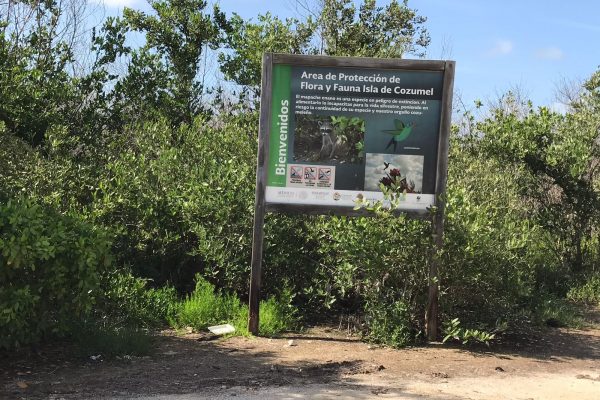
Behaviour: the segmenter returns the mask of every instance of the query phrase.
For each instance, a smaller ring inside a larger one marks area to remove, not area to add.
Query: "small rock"
[[[219,335],[218,335],[211,333],[203,333],[195,340],[200,341],[211,341],[215,340],[219,338]]]
[[[500,372],[505,372],[505,370],[503,368],[498,366],[498,367],[495,368],[495,371]]]
[[[388,393],[389,389],[383,388],[378,388],[371,390],[371,393],[375,395],[386,394]]]
[[[21,381],[17,381],[16,384],[19,388],[24,389],[28,388],[28,384],[25,382]]]
[[[296,346],[296,344],[294,340],[289,340],[285,346],[283,347],[289,347]]]

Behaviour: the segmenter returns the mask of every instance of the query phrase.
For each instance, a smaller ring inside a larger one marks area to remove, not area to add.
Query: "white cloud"
[[[590,23],[573,20],[569,20],[553,18],[554,19],[548,19],[547,21],[552,23],[571,28],[595,32],[600,32],[600,25],[596,23]]]
[[[121,9],[125,7],[132,7],[138,3],[138,0],[91,0],[91,2],[106,6],[106,7],[111,8],[117,8]]]
[[[548,48],[543,48],[539,49],[535,52],[535,56],[540,59],[549,60],[559,60],[563,58],[564,58],[564,54],[560,48],[556,47],[546,47]]]
[[[513,48],[513,43],[509,40],[508,40],[501,39],[496,41],[495,45],[488,51],[488,55],[493,57],[507,55],[512,52]]]

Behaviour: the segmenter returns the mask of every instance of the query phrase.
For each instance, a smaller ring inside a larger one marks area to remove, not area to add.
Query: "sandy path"
[[[193,334],[180,336],[168,331],[157,338],[155,351],[148,357],[129,357],[118,360],[96,361],[69,356],[68,349],[60,348],[51,349],[39,355],[8,359],[0,365],[0,399],[126,399],[133,398],[183,400],[199,398],[276,399],[429,399],[437,400],[479,399],[555,399],[600,400],[600,330],[574,330],[552,329],[540,336],[487,347],[464,348],[437,344],[398,350],[371,346],[336,330],[320,328],[278,339],[256,338],[233,338],[225,340],[205,341],[202,336]]]

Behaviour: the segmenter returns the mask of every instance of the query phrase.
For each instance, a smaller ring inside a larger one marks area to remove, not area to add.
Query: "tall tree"
[[[265,51],[299,54],[322,54],[336,56],[357,56],[391,58],[401,58],[407,54],[422,56],[430,41],[430,37],[424,25],[426,18],[418,15],[416,10],[409,8],[407,0],[400,2],[393,0],[386,6],[377,6],[376,0],[366,0],[357,8],[352,0],[324,0],[319,2],[299,1],[299,3],[308,13],[300,19],[287,19],[283,21],[268,14],[259,17],[257,22],[245,21],[240,16],[234,16],[227,37],[226,50],[221,53],[221,69],[227,78],[258,93],[260,81],[260,70],[262,55]]]
[[[132,30],[145,33],[146,43],[132,57],[129,73],[122,86],[131,89],[140,88],[149,96],[155,97],[152,102],[158,109],[167,115],[174,124],[191,123],[193,117],[203,111],[201,102],[203,86],[197,78],[203,54],[207,47],[216,48],[221,41],[220,28],[225,22],[225,15],[215,6],[212,15],[204,13],[207,3],[202,0],[150,0],[149,2],[156,15],[151,15],[127,8],[123,11],[124,21]]]
[[[34,146],[38,146],[44,142],[48,128],[55,124],[77,125],[71,120],[80,103],[74,87],[74,81],[67,68],[74,62],[72,47],[74,43],[74,38],[79,32],[77,27],[73,26],[76,16],[71,15],[67,9],[68,2],[43,1],[19,1],[4,3],[0,7],[0,121],[4,123],[8,131]]]
[[[152,14],[128,8],[124,9],[123,18],[114,18],[107,21],[101,34],[96,38],[96,46],[104,53],[96,67],[100,68],[114,61],[117,56],[124,54],[129,55],[128,72],[115,83],[115,101],[123,108],[126,115],[148,116],[158,114],[169,119],[174,126],[183,123],[191,124],[194,116],[207,112],[202,103],[203,84],[199,78],[203,57],[210,48],[215,50],[222,40],[220,28],[227,23],[224,15],[216,5],[211,14],[205,12],[208,2],[201,0],[148,0],[153,10]],[[124,45],[127,34],[130,30],[144,34],[146,44],[134,50]]]
[[[268,13],[258,16],[258,22],[247,21],[235,13],[228,24],[226,46],[228,50],[220,53],[219,58],[221,69],[227,79],[231,80],[240,85],[248,87],[255,94],[259,94],[258,89],[261,79],[261,71],[262,53],[267,52],[302,54],[317,52],[309,43],[315,32],[316,24],[311,17],[302,22],[294,18],[289,18],[284,21]]]
[[[385,7],[375,5],[377,0],[366,0],[357,8],[352,0],[323,0],[321,15],[319,19],[322,46],[321,53],[340,56],[355,56],[393,58],[401,58],[408,53],[418,56],[424,56],[426,47],[430,44],[430,37],[424,25],[427,17],[419,16],[415,10],[408,7],[408,0],[400,2],[393,0]]]

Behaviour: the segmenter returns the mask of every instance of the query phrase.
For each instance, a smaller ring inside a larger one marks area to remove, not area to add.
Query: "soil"
[[[166,330],[156,337],[153,354],[143,357],[125,357],[109,360],[75,357],[72,346],[56,346],[35,352],[6,356],[0,365],[0,399],[119,399],[130,398],[163,399],[228,398],[244,399],[289,399],[304,398],[327,399],[376,399],[380,398],[449,400],[454,399],[600,399],[600,328],[578,329],[550,328],[541,334],[507,340],[487,346],[465,347],[461,345],[435,344],[398,350],[366,344],[342,330],[318,327],[301,334],[289,334],[277,339],[236,337],[216,340],[203,334],[179,334]]]

